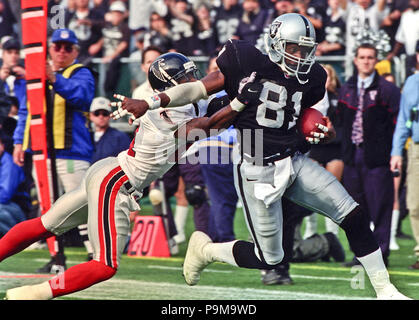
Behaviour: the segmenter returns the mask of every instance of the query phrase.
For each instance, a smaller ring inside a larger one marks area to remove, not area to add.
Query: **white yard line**
[[[333,295],[334,294],[323,294],[292,291],[287,291],[280,288],[273,290],[214,286],[200,285],[190,287],[185,284],[163,283],[140,281],[134,280],[112,279],[111,280],[101,283],[83,291],[69,295],[69,297],[84,299],[99,299],[103,300],[119,298],[116,299],[141,300],[152,300],[156,299],[163,300],[314,300],[368,300],[371,298],[353,296],[353,297]]]
[[[127,300],[354,300],[368,300],[373,298],[353,296],[340,296],[332,294],[310,293],[305,292],[284,290],[283,287],[277,287],[277,290],[258,289],[201,285],[190,287],[185,284],[177,284],[165,282],[156,282],[135,280],[117,279],[110,279],[110,280],[100,283],[82,291],[67,296],[80,299],[113,300],[118,300],[122,299]],[[23,285],[39,283],[47,279],[30,278],[31,274],[26,274],[6,272],[0,272],[0,291],[5,291],[10,288]]]

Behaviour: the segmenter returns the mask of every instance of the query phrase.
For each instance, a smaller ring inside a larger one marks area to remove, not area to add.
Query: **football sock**
[[[378,295],[388,286],[391,285],[390,278],[382,257],[381,249],[379,249],[363,257],[357,257],[367,273],[373,287]]]
[[[185,231],[184,231],[187,218],[188,210],[188,206],[184,206],[176,205],[174,220],[177,232],[177,235],[173,236],[177,243],[179,243],[185,241]]]
[[[4,260],[4,259],[21,251],[33,243],[42,239],[44,239],[54,235],[54,234],[45,229],[43,225],[40,217],[24,221],[17,224],[8,231],[5,236],[0,239],[0,261]]]
[[[88,225],[86,224],[82,224],[84,225],[79,225],[78,228],[79,234],[84,245],[86,249],[89,254],[93,253],[93,250],[90,242],[88,236]]]
[[[367,255],[379,249],[379,247],[373,234],[369,226],[370,222],[366,214],[358,206],[350,213],[345,217],[340,226],[345,232],[351,249],[354,253],[356,257],[362,257]]]
[[[262,269],[266,270],[275,269],[278,265],[270,265],[261,261],[255,253],[255,243],[241,240],[233,241],[233,246],[232,250],[234,259],[237,266],[244,268],[257,269]]]
[[[210,243],[206,245],[204,250],[208,253],[209,256],[216,261],[221,262],[227,263],[234,266],[238,266],[235,259],[233,252],[233,248],[234,246],[237,241],[235,239],[234,241],[219,243]]]
[[[68,294],[85,289],[95,284],[106,280],[112,277],[116,273],[116,269],[115,269],[95,260],[91,260],[91,261],[76,265],[68,269],[63,273],[60,274],[48,281],[54,298],[60,296]]]

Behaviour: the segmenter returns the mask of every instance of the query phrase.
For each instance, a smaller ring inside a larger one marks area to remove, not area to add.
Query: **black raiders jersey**
[[[304,153],[309,150],[309,145],[305,140],[303,136],[298,133],[296,124],[302,109],[311,107],[323,98],[325,94],[325,85],[327,74],[320,64],[315,63],[307,77],[308,81],[304,84],[300,84],[296,78],[286,76],[280,67],[269,59],[268,55],[264,54],[251,44],[245,41],[237,40],[229,40],[220,52],[216,62],[225,78],[224,88],[231,101],[236,97],[241,80],[256,71],[256,81],[263,82],[263,87],[258,104],[247,106],[237,117],[234,124],[240,134],[241,150],[251,157],[259,158],[262,149],[264,159],[274,159],[288,152],[300,151]]]

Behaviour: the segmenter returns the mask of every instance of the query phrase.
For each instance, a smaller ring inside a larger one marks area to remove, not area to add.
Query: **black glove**
[[[242,103],[246,105],[246,106],[252,104],[260,104],[260,102],[259,98],[261,93],[263,89],[263,84],[259,82],[249,82],[247,83],[246,83],[238,94],[236,98]]]

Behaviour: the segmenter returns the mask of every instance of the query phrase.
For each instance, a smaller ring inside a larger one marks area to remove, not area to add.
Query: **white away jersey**
[[[207,100],[201,100],[194,104],[189,104],[181,107],[167,108],[160,108],[148,111],[145,115],[141,117],[139,126],[128,150],[121,152],[118,156],[118,160],[122,169],[127,175],[130,181],[135,188],[140,191],[146,187],[153,181],[160,177],[174,165],[179,156],[186,152],[186,141],[174,138],[174,133],[178,128],[195,118],[204,116],[207,112],[208,105],[212,97]]]

